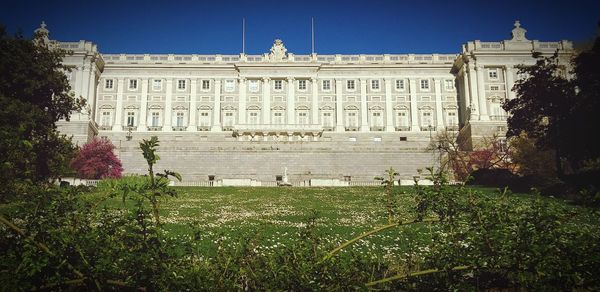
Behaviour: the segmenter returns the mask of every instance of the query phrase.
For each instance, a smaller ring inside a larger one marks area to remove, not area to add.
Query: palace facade
[[[74,52],[63,61],[75,69],[68,75],[74,94],[86,98],[89,108],[84,112],[74,114],[70,122],[60,122],[60,129],[81,145],[95,135],[113,140],[127,173],[145,173],[146,166],[138,147],[140,140],[155,135],[161,140],[159,168],[178,170],[187,182],[226,181],[268,185],[280,179],[284,172],[292,183],[326,180],[341,184],[358,184],[371,181],[389,167],[397,168],[401,178],[409,180],[421,169],[435,165],[439,156],[427,147],[437,131],[456,131],[464,148],[474,148],[482,137],[506,133],[506,114],[501,107],[503,100],[515,98],[512,86],[519,77],[516,66],[534,64],[533,51],[549,56],[557,52],[567,71],[573,49],[570,41],[544,42],[526,39],[525,31],[517,20],[510,40],[490,42],[470,41],[463,45],[460,54],[298,55],[288,52],[282,40],[275,40],[269,52],[262,55],[101,54],[94,43],[88,41],[68,42],[48,40],[50,44]],[[48,30],[43,26],[36,31],[47,34]]]

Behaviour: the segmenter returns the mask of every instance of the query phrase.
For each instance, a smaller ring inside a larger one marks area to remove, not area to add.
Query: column
[[[435,98],[436,116],[436,128],[438,131],[443,129],[444,125],[443,116],[442,106],[443,106],[442,102],[441,89],[441,81],[439,78],[435,78],[434,81]]]
[[[123,116],[122,118],[123,100],[123,95],[124,79],[120,77],[117,81],[117,91],[116,100],[117,98],[115,116],[115,121],[112,128],[112,131],[122,131],[122,122]]]
[[[246,94],[247,90],[246,86],[246,78],[242,77],[240,77],[239,82],[239,113],[238,124],[246,124],[246,107],[247,109],[246,100]]]
[[[221,80],[215,79],[214,82],[214,95],[213,116],[213,121],[211,129],[211,131],[215,132],[219,132],[222,131],[221,122]]]
[[[393,115],[392,94],[392,80],[391,78],[387,78],[383,81],[385,81],[385,110],[386,118],[385,131],[388,132],[393,132],[395,131],[393,123]]]
[[[470,108],[471,102],[470,92],[468,78],[466,70],[466,67],[463,66],[462,74],[463,88],[462,93],[464,97],[464,103],[465,109],[469,108],[469,111],[465,117],[466,120],[470,120],[473,113]]]
[[[476,75],[475,70],[472,64],[467,64],[468,66],[468,71],[469,89],[471,100],[470,98],[471,104],[469,105],[471,109],[471,120],[478,120],[480,115],[479,108],[479,102],[477,96],[478,96],[477,89]]]
[[[90,80],[90,70],[91,64],[89,64],[85,63],[83,67],[82,77],[83,77],[81,85],[81,89],[80,94],[86,101],[89,105],[90,100],[89,99],[89,92],[88,92]]]
[[[288,94],[286,100],[287,125],[288,124],[295,124],[295,114],[294,116],[295,110],[295,85],[294,78],[292,77],[288,77],[287,80],[288,90]]]
[[[170,78],[166,80],[166,92],[165,96],[166,100],[165,105],[165,114],[162,131],[167,132],[173,131],[172,130],[172,106],[173,84],[173,80],[174,79]]]
[[[335,79],[336,102],[336,126],[335,131],[338,132],[344,132],[345,128],[343,124],[343,100],[342,91],[343,87],[341,79]]]
[[[189,120],[187,130],[192,132],[197,130],[197,116],[196,118],[197,110],[196,102],[197,94],[197,79],[193,77],[190,81],[190,92],[189,113]]]
[[[361,110],[360,108],[361,122],[360,131],[362,132],[366,132],[370,131],[369,125],[368,122],[368,111],[367,96],[366,92],[367,84],[367,80],[361,77],[360,82],[360,96]]]
[[[141,84],[141,99],[140,110],[139,121],[137,130],[138,132],[147,131],[147,110],[148,88],[149,80],[147,79],[142,79]]]
[[[76,95],[76,97],[79,97],[83,95],[82,92],[84,75],[83,72],[83,66],[79,67],[77,67],[76,72],[76,80],[74,88]]]
[[[268,125],[270,125],[270,113],[271,113],[270,109],[271,105],[270,100],[271,102],[270,89],[270,78],[265,77],[264,79],[263,77],[263,107],[262,111],[263,119],[263,124]]]
[[[419,131],[421,130],[419,126],[418,115],[418,106],[417,102],[416,85],[416,80],[414,79],[409,79],[409,88],[410,102],[411,124],[411,131]]]
[[[312,120],[312,124],[319,124],[319,110],[318,106],[319,102],[318,97],[318,82],[316,78],[312,78],[311,81],[312,88],[311,86],[312,97],[311,102],[312,100],[311,116]]]
[[[476,65],[477,80],[478,98],[479,104],[479,108],[480,120],[489,120],[487,105],[486,96],[485,98],[484,73],[484,68],[482,65],[478,65],[477,67]]]
[[[96,119],[96,114],[97,94],[98,77],[95,70],[91,70],[90,73],[90,81],[88,90],[89,94],[89,100],[90,98],[88,105],[90,109],[90,113],[89,120],[95,121]]]
[[[514,85],[513,67],[509,65],[505,66],[505,78],[506,86],[507,98],[510,100],[516,98],[516,94],[512,89]]]

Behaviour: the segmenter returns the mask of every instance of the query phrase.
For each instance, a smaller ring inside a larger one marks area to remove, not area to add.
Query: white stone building
[[[71,122],[61,122],[61,130],[80,144],[97,135],[113,140],[127,173],[143,173],[146,167],[138,147],[140,139],[156,135],[161,142],[159,167],[180,171],[187,182],[227,179],[245,180],[269,184],[279,178],[287,167],[290,182],[296,183],[316,179],[333,179],[357,184],[369,181],[391,166],[400,171],[401,178],[410,179],[419,169],[436,164],[436,154],[425,150],[436,131],[459,131],[465,148],[476,147],[478,138],[506,132],[506,116],[500,105],[504,99],[516,97],[511,88],[518,77],[515,65],[533,65],[532,51],[550,55],[558,51],[567,68],[573,45],[569,41],[543,42],[526,39],[524,30],[517,20],[510,40],[494,42],[470,41],[463,45],[461,54],[298,55],[288,52],[281,40],[275,40],[269,52],[262,55],[101,54],[92,42],[50,42],[75,53],[64,60],[76,69],[69,75],[74,93],[87,99],[90,112],[75,114]]]

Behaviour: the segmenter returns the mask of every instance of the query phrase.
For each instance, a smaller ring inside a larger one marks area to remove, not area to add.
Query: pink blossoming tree
[[[121,177],[123,170],[121,161],[119,159],[114,153],[115,146],[108,139],[100,139],[94,138],[93,140],[83,145],[75,158],[71,161],[71,167],[76,170],[78,174],[81,178],[92,179],[113,178],[117,178]]]

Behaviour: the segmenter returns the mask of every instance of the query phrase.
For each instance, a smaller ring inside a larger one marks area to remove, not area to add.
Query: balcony
[[[122,126],[122,130],[125,131],[130,131],[128,130],[135,131],[137,130],[137,126]]]
[[[409,131],[410,129],[410,127],[406,126],[396,126],[395,129],[397,131]]]
[[[446,126],[446,130],[449,131],[458,131],[459,129],[460,128],[456,125],[449,125],[451,126]]]
[[[162,131],[162,126],[149,126],[148,129],[148,131]]]
[[[505,115],[491,115],[490,118],[490,120],[495,121],[506,121],[508,117]]]
[[[103,131],[107,131],[112,130],[112,126],[99,126],[99,130]]]
[[[421,126],[420,129],[421,127],[421,131],[436,131],[436,127],[434,126]]]
[[[239,133],[258,133],[262,132],[273,133],[312,133],[324,131],[324,127],[319,124],[239,124],[232,127],[232,130]]]
[[[197,126],[197,131],[210,131],[210,126]]]
[[[370,129],[370,131],[383,131],[384,129],[384,127],[382,126],[371,126]]]
[[[354,126],[350,126],[352,127],[347,127],[346,126],[345,131],[358,131],[358,127]]]
[[[185,126],[173,126],[172,129],[174,131],[186,131],[187,127]]]

